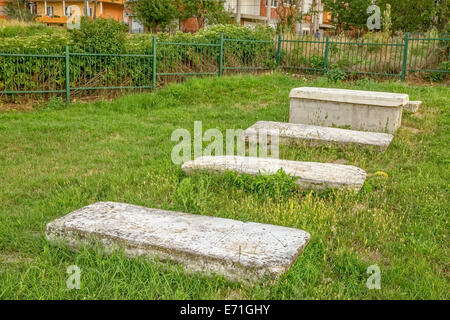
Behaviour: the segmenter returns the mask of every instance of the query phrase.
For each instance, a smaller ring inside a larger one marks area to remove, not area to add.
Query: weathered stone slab
[[[404,106],[403,110],[407,112],[414,113],[418,111],[422,104],[422,101],[409,101],[409,103]]]
[[[294,123],[306,124],[331,127],[333,126],[337,127],[347,126],[355,130],[393,133],[401,125],[402,109],[407,103],[409,99],[408,95],[392,93],[354,90],[303,87],[293,89],[290,94],[290,118],[289,122]]]
[[[242,174],[258,175],[259,174],[273,174],[282,169],[289,175],[296,178],[296,182],[300,188],[309,189],[317,189],[319,190],[328,188],[360,190],[364,183],[366,176],[366,172],[358,167],[339,164],[293,161],[268,158],[233,156],[204,156],[187,162],[182,165],[182,170],[188,174],[195,170],[200,170],[218,172],[224,172],[228,170]]]
[[[394,107],[403,106],[407,104],[409,100],[409,96],[405,94],[359,90],[340,89],[332,88],[308,87],[293,88],[290,93],[290,98],[294,98],[316,100],[330,101],[357,104],[361,104],[375,106]]]
[[[49,241],[55,243],[64,243],[74,249],[84,244],[100,243],[108,253],[120,247],[128,257],[142,256],[183,263],[187,271],[199,271],[207,274],[216,273],[232,280],[254,280],[265,277],[276,278],[285,272],[297,258],[310,239],[309,233],[299,229],[249,222],[154,209],[121,203],[107,202],[99,202],[73,212],[49,223],[46,229],[46,236]]]
[[[373,146],[381,150],[385,150],[389,145],[393,139],[393,135],[384,133],[360,131],[310,125],[267,121],[259,121],[244,131],[242,137],[246,140],[253,136],[257,137],[260,133],[270,136],[279,135],[279,142],[302,140],[310,141],[316,143],[329,143],[348,144],[352,143],[367,146]]]

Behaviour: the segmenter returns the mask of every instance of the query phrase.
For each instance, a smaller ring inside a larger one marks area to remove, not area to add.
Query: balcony
[[[65,16],[59,17],[61,16],[52,16],[54,17],[46,16],[41,16],[36,18],[37,21],[42,22],[48,24],[66,24],[67,22],[67,17]]]

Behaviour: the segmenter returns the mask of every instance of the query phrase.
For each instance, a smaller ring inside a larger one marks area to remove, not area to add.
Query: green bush
[[[126,42],[127,29],[125,25],[112,19],[104,19],[100,18],[93,20],[86,18],[82,18],[80,28],[69,30],[69,31],[73,46],[79,49],[84,50],[106,53],[121,53],[125,51],[126,46]]]
[[[43,34],[48,36],[52,36],[54,34],[59,34],[65,31],[60,28],[55,28],[49,27],[43,24],[31,24],[24,26],[19,25],[15,25],[0,27],[0,38],[23,37],[39,35]]]
[[[426,76],[426,78],[433,82],[441,82],[449,76],[450,68],[450,61],[444,61],[439,65],[438,70],[442,70],[442,72],[436,71],[438,72],[429,72]]]
[[[215,25],[205,30],[201,30],[194,34],[178,32],[172,35],[165,33],[159,33],[156,35],[158,44],[157,71],[166,73],[183,71],[186,72],[217,72],[220,51],[218,46],[221,32],[223,34],[224,42],[224,61],[226,61],[228,67],[261,67],[269,69],[273,68],[276,63],[276,57],[275,46],[273,42],[275,35],[274,29],[263,26],[258,26],[254,29],[232,25]],[[151,52],[152,48],[152,34],[129,35],[127,45],[130,50],[135,50]],[[213,43],[217,45],[216,47],[196,45],[195,44]],[[250,42],[247,40],[258,40],[262,42]],[[184,43],[175,46],[171,43]],[[233,39],[238,39],[241,41],[233,41]]]
[[[346,74],[338,65],[334,65],[326,72],[326,76],[329,81],[335,83],[343,80],[346,78]]]
[[[324,62],[324,57],[316,55],[313,55],[308,59],[309,67],[313,69],[323,70]]]
[[[124,25],[111,19],[98,19],[94,20],[82,19],[80,29],[67,31],[61,28],[51,28],[40,26],[31,26],[23,30],[8,29],[0,42],[0,52],[28,52],[42,54],[55,54],[61,57],[32,57],[0,56],[0,90],[65,90],[65,75],[64,54],[65,46],[69,44],[70,52],[83,53],[105,53],[105,55],[72,55],[70,61],[70,86],[74,88],[82,87],[139,86],[152,87],[152,58],[148,55],[152,53],[152,34],[128,35]],[[240,41],[224,40],[223,62],[225,67],[259,68],[270,69],[276,66],[276,46],[273,41],[275,35],[273,29],[263,26],[253,29],[240,27],[233,25],[217,25],[194,34],[188,34],[179,32],[172,35],[161,33],[156,35],[158,41],[157,56],[157,73],[217,73],[219,68],[219,39],[222,32],[224,39],[239,39]],[[29,34],[33,29],[39,30],[38,35],[18,37],[13,34]],[[118,53],[139,54],[142,56],[110,56]],[[244,40],[261,40],[256,43]],[[197,45],[206,43],[215,45]]]

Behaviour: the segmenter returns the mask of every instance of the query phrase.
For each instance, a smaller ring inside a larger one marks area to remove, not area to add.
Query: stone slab
[[[402,106],[398,107],[374,106],[363,104],[358,104],[339,102],[318,100],[291,98],[290,103],[290,115],[289,122],[294,123],[305,124],[329,127],[345,127],[354,130],[389,133],[393,134],[401,126],[402,112]]]
[[[409,101],[409,103],[404,106],[403,110],[410,113],[414,113],[418,111],[422,104],[422,101]]]
[[[360,131],[301,124],[266,121],[259,121],[244,131],[242,136],[246,141],[252,136],[257,136],[261,133],[271,136],[278,135],[280,142],[302,140],[310,141],[316,143],[327,143],[350,144],[350,143],[367,146],[373,146],[381,150],[385,150],[389,145],[393,139],[393,135],[384,133]]]
[[[329,101],[346,103],[368,105],[374,106],[395,107],[403,106],[407,104],[409,100],[409,96],[406,94],[357,90],[353,90],[329,88],[307,87],[293,88],[290,93],[290,98],[317,100]]]
[[[55,243],[64,243],[75,250],[85,244],[100,243],[107,253],[120,248],[129,257],[142,256],[183,263],[186,270],[222,275],[231,280],[255,280],[268,277],[276,279],[288,269],[308,243],[310,236],[308,232],[293,228],[213,217],[147,208],[123,203],[107,202],[98,202],[68,214],[49,223],[46,228],[46,236],[49,241]]]
[[[182,166],[182,170],[188,174],[195,170],[219,172],[224,172],[228,170],[242,174],[258,175],[259,174],[273,174],[282,169],[289,175],[296,178],[296,182],[301,189],[315,189],[322,190],[327,188],[348,189],[359,191],[363,186],[366,176],[366,172],[358,167],[339,164],[282,160],[270,158],[266,158],[235,156],[203,156],[191,161],[185,162]]]

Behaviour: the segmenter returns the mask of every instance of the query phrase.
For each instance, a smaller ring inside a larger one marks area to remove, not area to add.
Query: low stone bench
[[[306,87],[292,89],[290,93],[290,118],[289,122],[295,123],[315,125],[331,127],[333,126],[338,127],[347,126],[352,129],[357,130],[394,133],[401,124],[403,106],[408,103],[409,99],[407,94],[338,89]]]
[[[318,126],[301,124],[266,121],[258,121],[254,125],[243,131],[242,138],[247,141],[252,137],[256,140],[260,133],[269,136],[278,135],[280,143],[292,141],[303,140],[309,141],[314,143],[323,144],[335,143],[340,144],[355,144],[367,146],[373,146],[381,150],[385,150],[389,145],[393,139],[393,135],[384,133],[360,131]]]
[[[411,113],[414,113],[418,111],[422,104],[422,101],[409,101],[409,103],[408,104],[404,106],[404,111]]]
[[[298,229],[272,225],[248,222],[155,209],[121,203],[107,202],[99,202],[80,209],[49,223],[46,228],[46,238],[53,243],[63,243],[74,249],[87,244],[100,244],[108,253],[120,248],[129,257],[143,256],[147,258],[156,258],[183,263],[186,270],[203,272],[207,274],[219,274],[231,280],[254,280],[268,277],[276,279],[292,265],[307,244],[310,238],[309,233]]]
[[[328,188],[360,190],[364,183],[366,176],[366,172],[358,167],[347,165],[326,163],[306,162],[283,160],[268,158],[233,156],[203,156],[191,161],[185,162],[182,166],[182,170],[188,174],[196,170],[218,172],[232,171],[241,174],[248,174],[252,175],[265,174],[274,174],[280,169],[284,170],[286,174],[296,178],[296,182],[300,188],[322,190]]]

